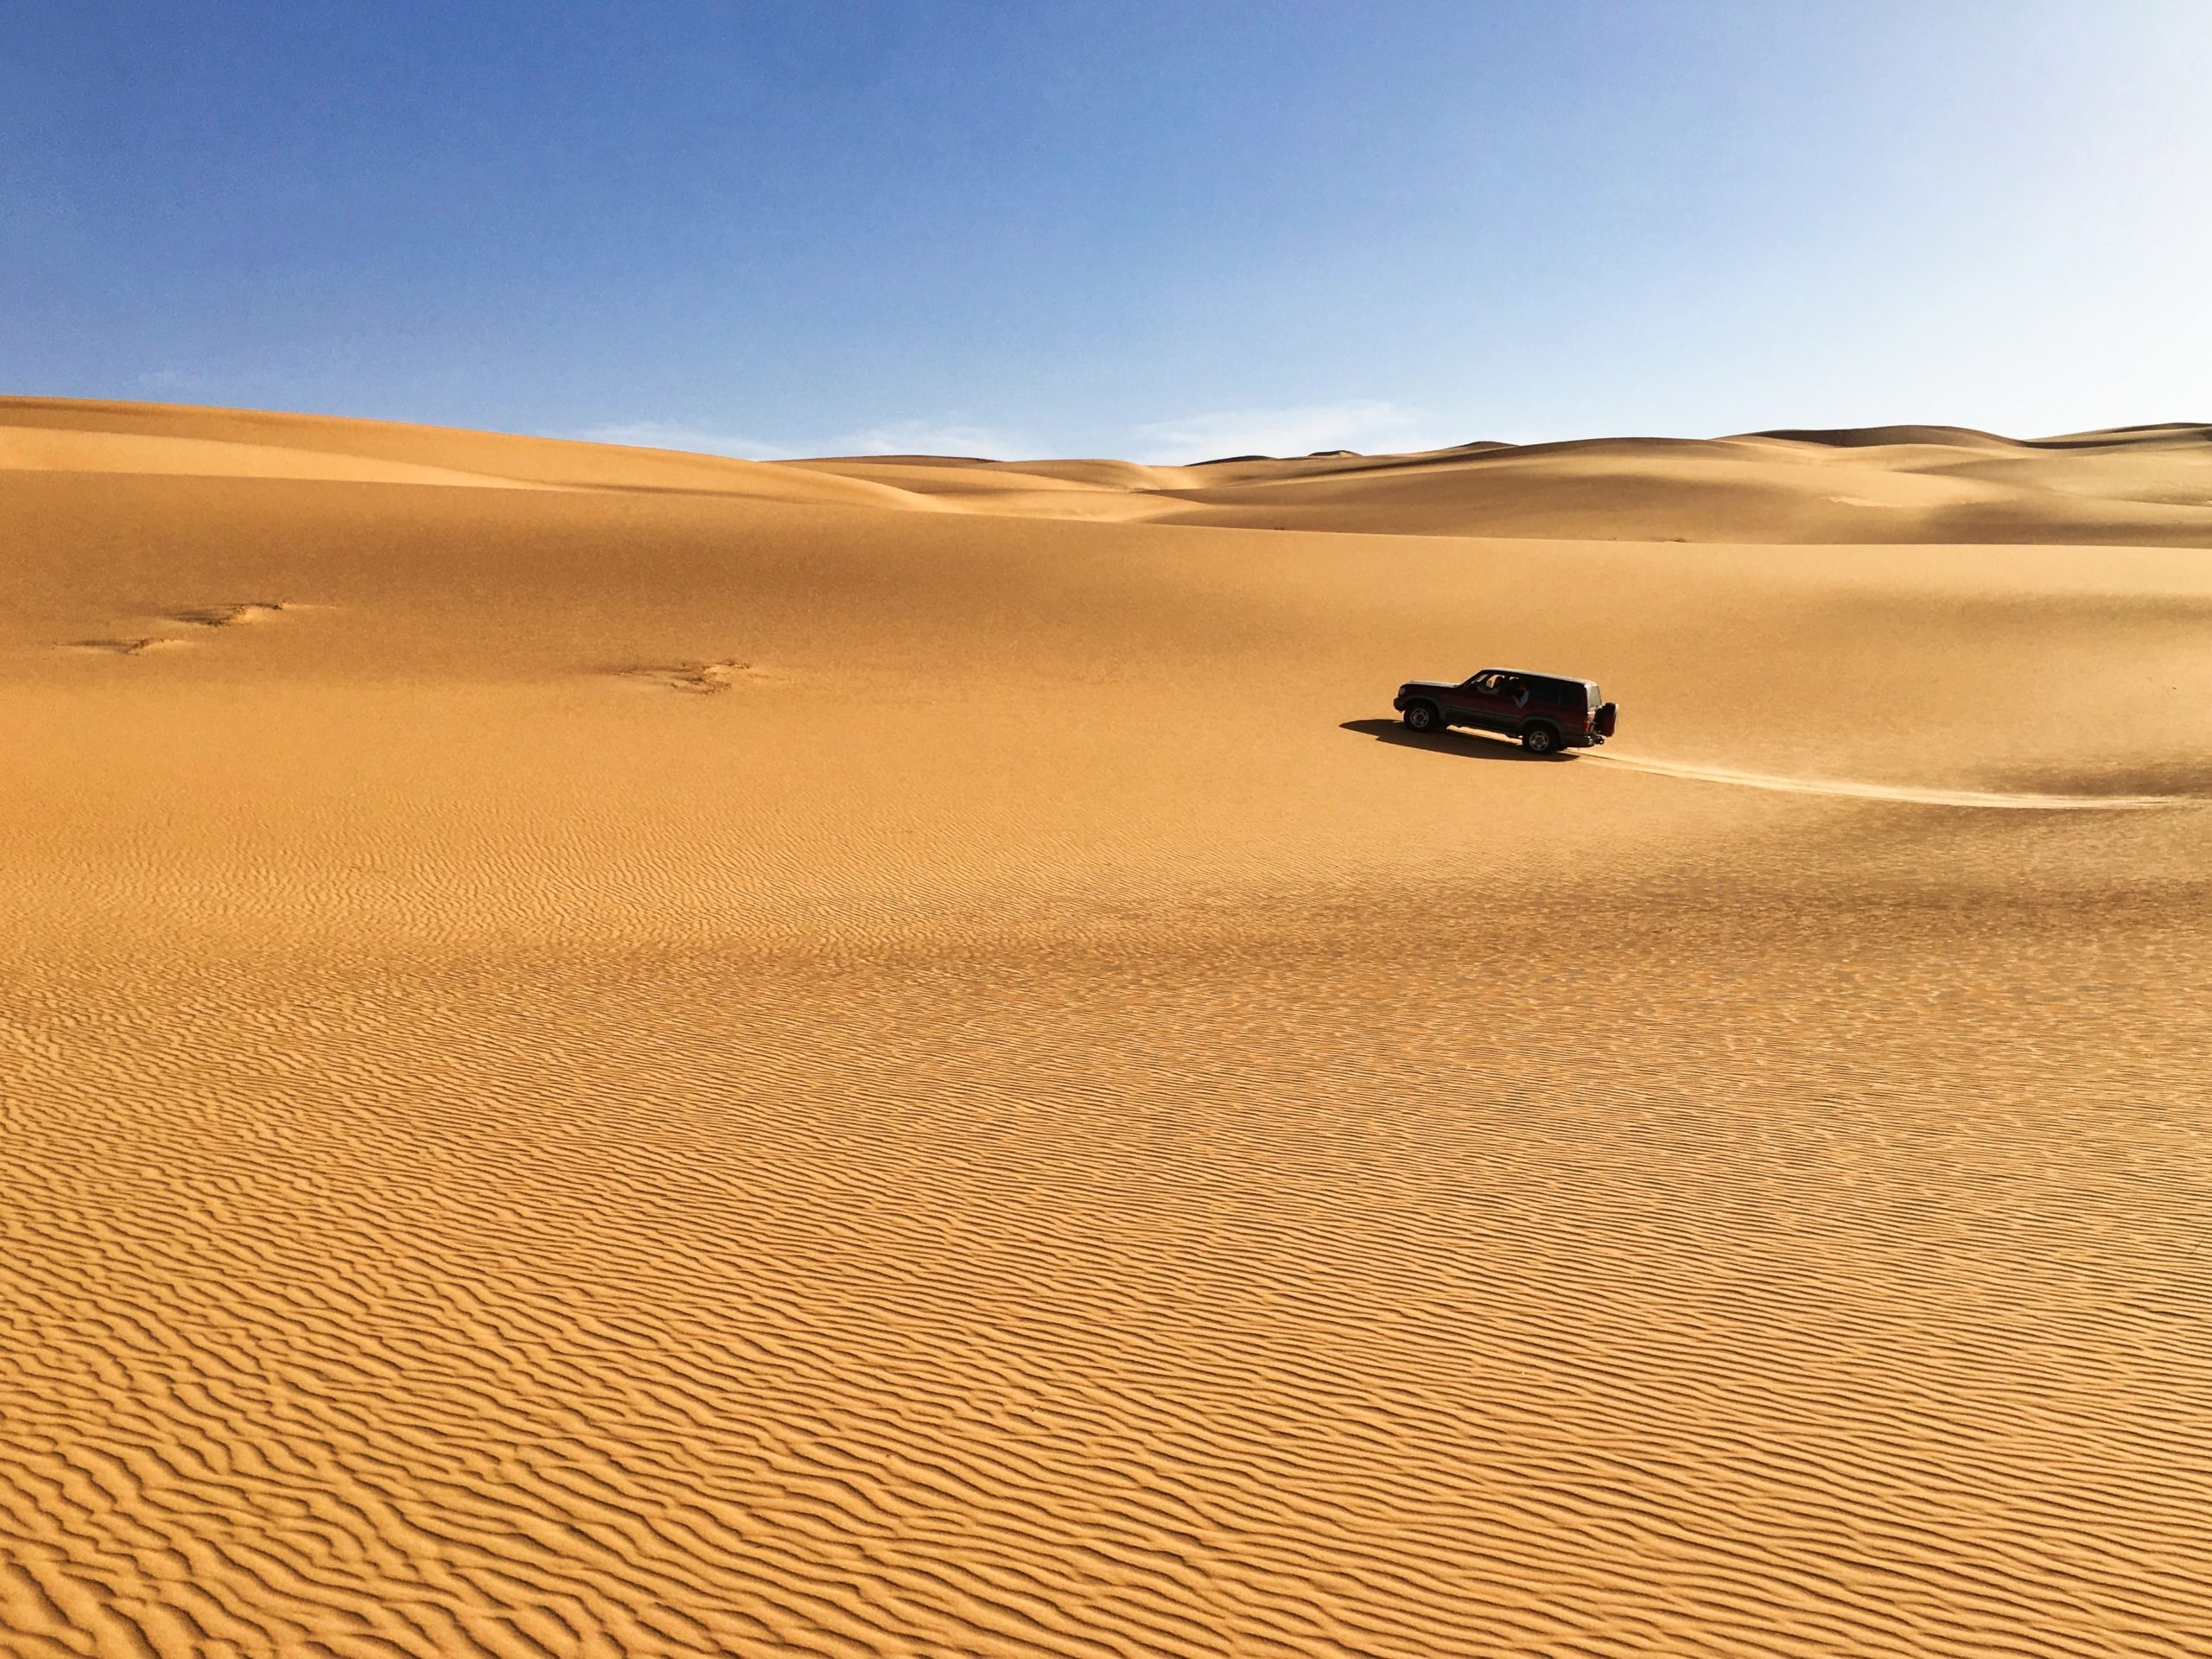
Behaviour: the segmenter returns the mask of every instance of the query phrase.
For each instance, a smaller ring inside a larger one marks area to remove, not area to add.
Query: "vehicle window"
[[[1487,693],[1497,690],[1500,677],[1495,672],[1479,674],[1470,683],[1476,690]]]

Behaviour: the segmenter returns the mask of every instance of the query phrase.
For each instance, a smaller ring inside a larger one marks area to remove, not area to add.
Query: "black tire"
[[[1434,704],[1425,702],[1415,702],[1407,705],[1402,715],[1404,724],[1413,731],[1424,734],[1443,729],[1444,724],[1439,709]]]
[[[1541,756],[1557,753],[1560,748],[1560,735],[1557,729],[1547,724],[1536,723],[1524,728],[1521,740],[1524,749],[1530,754]]]

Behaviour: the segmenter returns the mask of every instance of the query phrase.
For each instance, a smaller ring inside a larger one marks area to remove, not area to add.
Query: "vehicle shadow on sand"
[[[1571,752],[1540,756],[1529,753],[1513,740],[1460,730],[1415,733],[1397,720],[1365,718],[1340,722],[1339,729],[1372,737],[1379,741],[1402,747],[1475,759],[1550,765],[1573,759]]]

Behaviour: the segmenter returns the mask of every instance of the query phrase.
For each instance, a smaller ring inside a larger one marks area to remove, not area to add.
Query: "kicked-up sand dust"
[[[10,400],[0,415],[0,1650],[13,1655],[1576,1656],[2203,1656],[2212,1630],[2212,442],[2183,427],[2022,442],[1936,428],[1181,467],[899,458],[774,464],[240,411]],[[1395,685],[1501,663],[1597,678],[1623,711],[1613,747],[1552,761],[1465,733],[1417,740],[1392,721]]]

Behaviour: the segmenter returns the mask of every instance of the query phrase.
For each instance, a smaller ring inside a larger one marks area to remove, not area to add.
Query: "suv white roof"
[[[1516,675],[1526,678],[1554,680],[1595,688],[1597,682],[1575,677],[1503,667],[1485,667],[1476,671],[1477,675],[1499,673]]]

